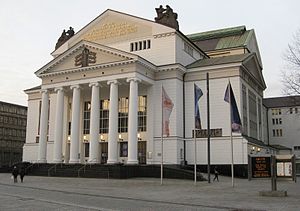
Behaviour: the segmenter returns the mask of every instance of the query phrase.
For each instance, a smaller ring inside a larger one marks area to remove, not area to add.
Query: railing
[[[78,177],[80,177],[80,172],[83,168],[85,174],[86,164],[85,164],[80,168],[78,170]]]
[[[54,172],[56,173],[56,166],[59,164],[55,164],[55,165],[49,168],[48,171],[48,176],[51,176],[50,173],[53,168],[54,168]]]
[[[84,175],[86,171],[86,167],[89,166],[89,168],[91,168],[93,164],[97,164],[98,163],[94,163],[92,162],[98,160],[95,158],[91,160],[90,161],[85,163],[83,166],[78,169],[78,177],[80,177],[80,171],[81,173],[83,170]],[[109,180],[110,176],[110,171],[108,170],[106,171],[103,171],[104,174],[106,172],[107,173],[107,177]]]
[[[25,173],[28,174],[29,170],[33,168],[35,164],[36,165],[39,166],[39,164],[38,160],[29,160],[31,161],[27,161],[31,163],[30,165],[25,168]]]
[[[90,169],[92,165],[96,163],[92,163],[93,161],[97,161],[97,158],[95,158],[90,161],[88,162],[85,162],[84,166],[82,166],[82,167],[78,169],[78,177],[80,177],[80,172],[83,168],[83,170],[85,174],[86,166],[89,165],[90,167]]]

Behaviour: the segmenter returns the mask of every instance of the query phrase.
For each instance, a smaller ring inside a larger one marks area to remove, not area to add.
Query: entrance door
[[[139,141],[138,144],[138,158],[139,164],[146,164],[146,141]]]
[[[101,164],[103,164],[107,163],[108,155],[108,143],[106,142],[102,142],[100,143],[101,145]]]

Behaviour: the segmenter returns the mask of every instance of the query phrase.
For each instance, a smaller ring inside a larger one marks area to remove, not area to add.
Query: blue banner
[[[230,82],[229,82],[225,92],[224,99],[224,101],[229,102],[231,106],[231,124],[232,132],[241,132],[241,126],[242,126],[240,117],[237,106],[233,91],[231,87],[231,86]],[[230,89],[230,93],[229,91]]]
[[[199,109],[198,102],[200,98],[203,94],[202,90],[195,84],[194,85],[194,104],[195,108],[194,112],[195,118],[195,129],[201,129],[200,110],[199,112]]]

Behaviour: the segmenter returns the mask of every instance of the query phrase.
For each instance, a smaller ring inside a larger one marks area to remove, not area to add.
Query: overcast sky
[[[62,30],[72,26],[76,32],[108,8],[152,20],[156,17],[155,7],[169,4],[177,14],[181,32],[188,34],[229,27],[244,25],[249,29],[254,29],[256,34],[263,63],[263,72],[267,87],[264,97],[282,96],[280,77],[283,66],[282,56],[296,31],[300,28],[300,0],[253,0],[249,1],[235,0],[224,1],[220,0],[188,0],[184,1],[180,0],[173,1],[141,0],[68,0],[0,0],[0,39],[1,43],[0,60],[0,101],[4,101],[23,105],[27,105],[27,97],[23,90],[39,85],[41,81],[33,73],[52,59],[50,54],[54,49],[57,40],[61,34]]]

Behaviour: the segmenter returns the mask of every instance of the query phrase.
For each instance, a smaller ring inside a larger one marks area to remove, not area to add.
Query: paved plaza
[[[210,211],[229,210],[235,211],[273,210],[295,211],[300,210],[300,184],[292,181],[278,181],[278,190],[287,190],[289,196],[285,197],[260,197],[258,191],[271,189],[271,184],[270,180],[255,180],[249,181],[245,179],[235,179],[235,187],[232,189],[230,177],[220,177],[220,182],[213,182],[209,184],[206,182],[199,182],[195,186],[193,181],[185,180],[164,179],[164,184],[160,186],[160,179],[152,178],[141,178],[121,180],[111,179],[64,178],[58,177],[48,177],[26,176],[23,183],[14,184],[9,174],[0,174],[0,210],[90,210],[179,210],[206,210]]]

